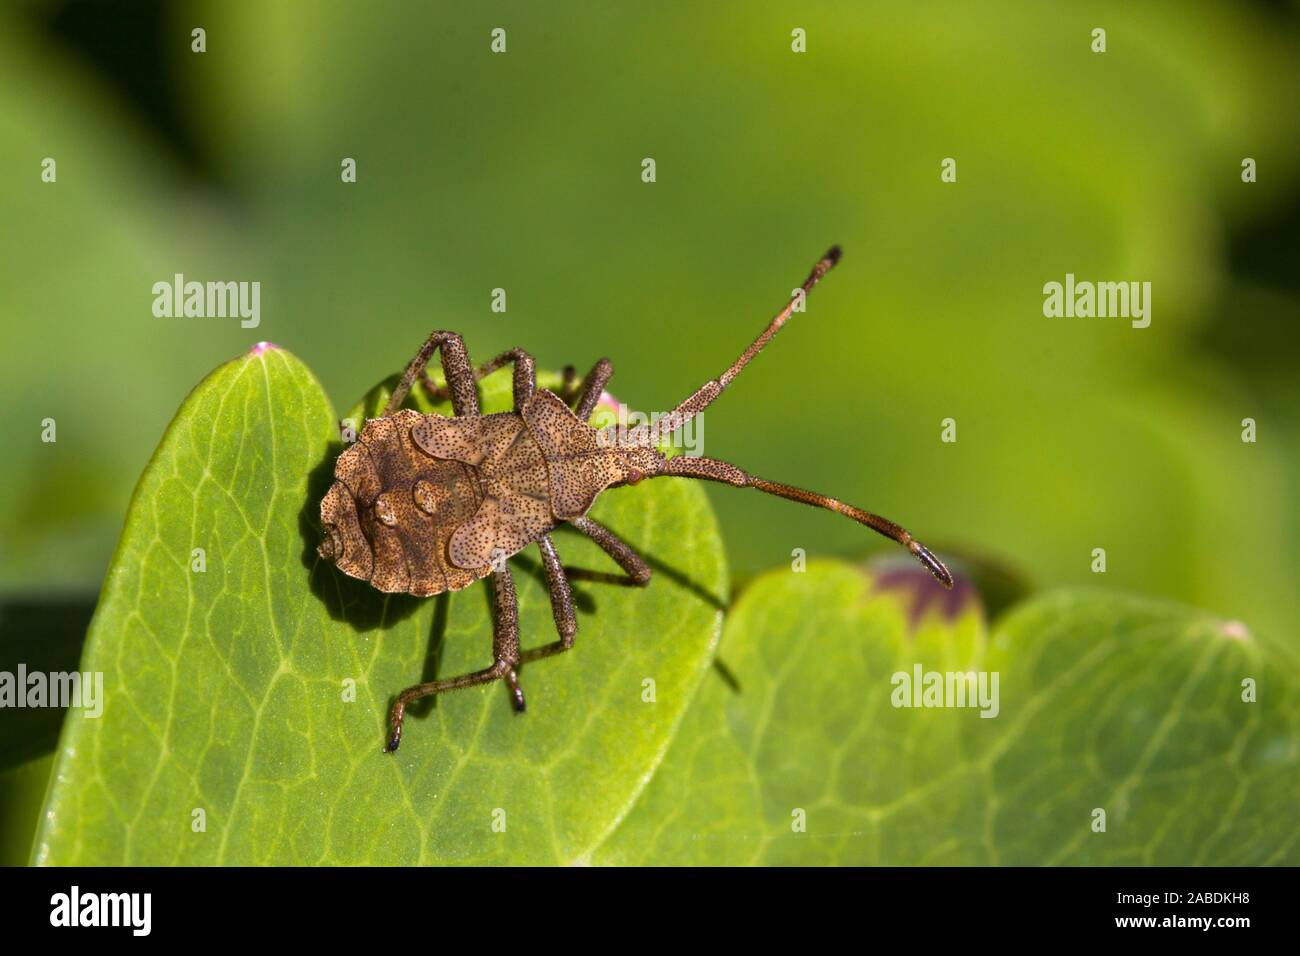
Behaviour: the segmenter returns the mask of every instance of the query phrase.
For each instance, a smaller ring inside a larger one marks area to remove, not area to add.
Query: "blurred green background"
[[[652,3],[96,3],[10,2],[0,14],[0,297],[5,333],[0,382],[12,432],[0,472],[0,586],[11,631],[14,601],[90,608],[138,475],[183,396],[212,367],[265,338],[304,358],[341,408],[406,361],[431,328],[459,329],[478,361],[518,344],[550,368],[614,359],[613,395],[640,410],[666,410],[734,359],[832,241],[846,257],[801,315],[705,415],[704,450],[761,475],[822,490],[900,521],[937,549],[997,560],[1039,585],[1096,584],[1185,600],[1295,646],[1300,539],[1295,493],[1300,475],[1300,121],[1300,6],[1294,3]],[[850,522],[753,493],[711,488],[737,577],[788,561],[791,551],[855,557],[885,545]],[[1138,331],[1121,319],[1045,319],[1041,287],[1070,271],[1081,279],[1151,281],[1152,326]],[[180,272],[195,280],[260,280],[262,326],[243,330],[235,319],[155,319],[151,286]],[[940,182],[942,158],[957,159],[958,182]],[[340,182],[342,158],[356,158],[358,182]],[[489,51],[492,28],[507,30],[507,53]],[[1257,160],[1258,183],[1241,182],[1242,158]],[[1258,443],[1240,441],[1244,417],[1258,421]],[[57,184],[41,182],[42,158],[57,160]],[[58,443],[40,441],[44,418],[57,419]],[[1090,572],[1095,547],[1109,556],[1105,577]],[[207,53],[191,52],[192,28],[206,29]],[[508,312],[489,309],[495,287],[507,289]],[[958,442],[939,441],[946,417],[957,420]],[[1107,30],[1107,52],[1091,52],[1093,28]],[[807,53],[791,52],[792,29],[806,30]],[[656,159],[657,182],[641,182],[644,157]]]

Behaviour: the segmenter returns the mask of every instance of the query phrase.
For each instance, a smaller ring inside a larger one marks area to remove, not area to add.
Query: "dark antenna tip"
[[[909,548],[916,557],[939,582],[947,589],[952,589],[954,585],[954,579],[947,567],[926,548],[918,542],[912,541]]]
[[[842,255],[842,248],[837,243],[829,248],[822,259],[829,261],[832,267],[838,263]]]

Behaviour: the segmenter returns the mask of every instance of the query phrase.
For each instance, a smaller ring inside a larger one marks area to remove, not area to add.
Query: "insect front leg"
[[[494,599],[493,604],[494,633],[493,646],[494,663],[491,667],[452,678],[438,680],[410,687],[399,694],[390,714],[390,733],[385,752],[395,752],[400,745],[406,708],[411,702],[439,693],[504,679],[510,689],[513,706],[517,712],[525,711],[525,697],[517,679],[520,662],[518,607],[514,583],[509,567],[492,573]]]
[[[628,576],[632,583],[641,586],[647,585],[652,577],[651,569],[644,560],[610,530],[592,519],[582,516],[568,521],[572,526],[592,540],[613,559]]]
[[[585,422],[590,418],[613,372],[612,364],[608,358],[601,358],[584,377],[577,393],[577,403],[574,407],[576,417]],[[566,392],[566,400],[571,397]]]

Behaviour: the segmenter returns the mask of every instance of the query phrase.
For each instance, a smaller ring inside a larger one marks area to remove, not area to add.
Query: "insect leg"
[[[400,407],[417,378],[422,376],[427,380],[425,368],[434,351],[439,351],[444,374],[449,387],[454,411],[457,416],[477,415],[479,410],[477,393],[475,387],[473,373],[463,341],[459,334],[447,331],[434,331],[407,366],[383,413],[383,417],[389,416]]]
[[[648,584],[652,575],[651,569],[641,557],[607,528],[590,518],[582,516],[568,520],[572,526],[595,542],[599,546],[622,568],[634,584],[641,586]]]
[[[490,682],[500,679],[505,680],[510,689],[515,711],[522,712],[525,708],[524,696],[518,682],[518,669],[520,665],[518,610],[516,593],[509,567],[493,572],[494,603],[493,614],[494,635],[493,646],[494,663],[491,667],[452,678],[438,680],[410,687],[399,694],[390,714],[390,733],[385,752],[395,752],[400,744],[406,707],[415,700],[443,692]]]
[[[557,552],[549,535],[545,535],[537,542],[542,558],[544,575],[549,589],[554,619],[560,640],[522,652],[521,661],[525,663],[552,655],[572,648],[577,629],[576,616],[572,592]]]
[[[562,379],[559,394],[564,400],[566,404],[571,404],[576,396],[576,386],[578,381],[575,368],[570,364],[564,367],[562,371]]]
[[[399,694],[390,714],[390,735],[384,752],[395,752],[400,744],[406,707],[411,703],[422,698],[446,691],[458,689],[498,680],[503,675],[495,664],[493,667],[447,679],[438,680],[410,687]]]
[[[532,356],[522,349],[516,348],[506,351],[477,367],[473,372],[474,381],[479,380],[512,362],[514,366],[513,381],[513,397],[516,410],[528,400],[536,389],[535,378],[535,362]],[[437,386],[424,374],[422,382],[430,398],[434,401],[445,400],[449,394],[448,386]]]
[[[559,392],[565,403],[573,406],[580,420],[587,421],[599,400],[602,393],[613,372],[613,366],[608,358],[601,358],[582,379],[578,379],[573,365],[566,365],[562,373],[562,381]]]
[[[582,421],[586,422],[591,416],[613,372],[613,366],[608,358],[601,358],[583,378],[575,407],[575,414]]]
[[[517,595],[510,568],[503,564],[500,569],[493,572],[494,603],[493,622],[494,637],[493,642],[494,665],[509,688],[514,709],[521,714],[526,708],[526,702],[518,680],[518,668],[521,662],[519,636],[519,624]]]

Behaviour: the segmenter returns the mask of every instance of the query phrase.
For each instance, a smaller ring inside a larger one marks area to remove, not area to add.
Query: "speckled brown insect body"
[[[423,696],[500,679],[508,683],[516,710],[525,709],[517,672],[523,663],[572,648],[577,627],[571,589],[549,532],[564,523],[594,540],[638,586],[650,582],[650,567],[628,546],[586,514],[603,489],[660,476],[699,478],[750,488],[841,513],[903,544],[948,588],[953,581],[945,566],[898,524],[825,496],[752,476],[724,461],[683,455],[667,458],[657,449],[662,438],[681,427],[714,400],[784,324],[807,293],[840,258],[837,246],[819,261],[796,295],[726,372],[707,383],[658,422],[629,429],[595,429],[587,423],[613,371],[609,360],[601,359],[578,386],[567,369],[562,396],[536,386],[533,359],[515,348],[474,370],[459,334],[435,331],[407,367],[382,416],[367,422],[357,442],[336,460],[335,481],[320,504],[325,535],[318,552],[347,575],[366,580],[382,592],[428,596],[462,589],[477,580],[491,577],[494,591],[493,665],[480,671],[418,685],[400,693],[392,709],[388,751],[399,746],[406,704]],[[507,559],[534,542],[539,548],[560,640],[526,651],[519,647],[517,601]],[[487,415],[479,413],[476,379],[512,363],[514,411]],[[421,414],[400,406],[417,380],[435,397],[451,397],[453,417]],[[437,388],[424,370],[434,351],[439,351],[447,385]]]
[[[378,590],[428,596],[451,590],[459,590],[487,574],[490,568],[467,570],[451,564],[446,550],[453,531],[473,517],[483,498],[482,484],[468,464],[435,459],[421,453],[410,437],[410,429],[423,417],[411,410],[401,410],[391,417],[369,420],[356,443],[341,455],[336,464],[336,481],[322,502],[321,513],[328,539],[321,549],[345,574],[371,582]]]
[[[602,489],[661,466],[663,455],[651,448],[612,448],[602,444],[603,434],[581,421],[555,393],[537,388],[517,412],[450,418],[404,409],[366,423],[357,443],[338,458],[334,483],[322,503],[321,516],[328,535],[321,552],[347,574],[368,581],[380,591],[425,596],[460,590],[493,572],[493,568],[566,521],[584,515]]]

